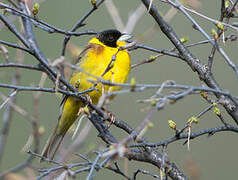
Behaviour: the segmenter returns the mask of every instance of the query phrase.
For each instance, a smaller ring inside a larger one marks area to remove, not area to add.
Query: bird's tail
[[[58,133],[57,130],[57,126],[53,133],[49,138],[47,141],[46,145],[44,147],[41,155],[42,157],[40,161],[42,161],[45,159],[43,158],[48,158],[52,160],[54,158],[55,154],[59,147],[65,135],[65,133]]]
[[[75,122],[79,115],[79,109],[82,105],[81,101],[73,97],[69,97],[65,99],[63,103],[62,112],[60,116],[59,117],[58,123],[53,133],[48,140],[42,152],[42,157],[41,161],[44,160],[44,156],[46,158],[53,159],[55,154],[59,147],[66,133],[73,123]]]

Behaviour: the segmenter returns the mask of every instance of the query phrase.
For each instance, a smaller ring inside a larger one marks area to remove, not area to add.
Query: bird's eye
[[[113,41],[114,40],[113,36],[109,36],[108,39],[109,41]]]

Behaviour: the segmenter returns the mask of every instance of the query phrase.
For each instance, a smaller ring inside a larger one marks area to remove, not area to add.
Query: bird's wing
[[[76,63],[75,61],[75,65],[79,65],[80,61],[86,54],[92,47],[93,49],[93,45],[92,44],[88,44],[84,49],[84,50],[80,52],[80,55],[79,53]],[[62,98],[60,105],[60,114],[59,119],[60,119],[62,112],[62,111],[64,104],[68,97],[67,95],[63,95]]]
[[[80,61],[82,58],[83,57],[84,57],[87,52],[93,47],[91,46],[93,45],[89,44],[83,49],[85,50],[81,51],[79,55],[75,64],[78,65]]]

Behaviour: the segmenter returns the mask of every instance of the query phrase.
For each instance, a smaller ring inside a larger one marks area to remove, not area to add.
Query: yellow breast
[[[97,38],[92,38],[89,42],[92,47],[88,51],[82,58],[79,67],[89,73],[95,76],[101,77],[105,70],[111,62],[112,56],[116,54],[116,59],[114,63],[113,68],[105,74],[102,78],[106,80],[110,80],[112,82],[119,83],[123,83],[127,80],[130,70],[130,57],[126,49],[118,52],[118,48],[125,45],[125,42],[117,42],[118,47],[116,48],[106,46],[100,42]],[[80,91],[84,91],[92,87],[93,83],[89,82],[88,79],[96,80],[95,78],[89,75],[82,72],[75,72],[71,78],[70,83],[74,86]],[[92,100],[94,104],[97,104],[99,99],[103,92],[120,90],[122,87],[112,86],[112,87],[101,85],[103,84],[99,84],[95,87],[98,89],[88,93]]]

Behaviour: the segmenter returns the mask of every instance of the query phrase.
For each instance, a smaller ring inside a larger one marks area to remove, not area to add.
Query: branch
[[[206,134],[211,135],[212,135],[218,132],[229,131],[233,132],[238,133],[238,128],[230,125],[225,125],[227,126],[223,126],[214,128],[210,128],[198,131],[199,132],[191,133],[190,135],[190,139],[194,139],[198,137]],[[172,137],[162,141],[155,143],[144,143],[132,144],[128,147],[153,147],[166,146],[171,143],[182,139],[186,139],[188,138],[188,134],[184,134],[186,133],[182,134],[176,135]]]
[[[30,48],[30,44],[28,42],[23,36],[16,28],[13,24],[11,24],[5,16],[0,13],[0,18],[5,25],[14,35],[16,35],[17,38],[28,48]]]
[[[96,10],[97,10],[97,8],[105,1],[103,0],[99,0],[95,6],[94,6],[82,17],[80,19],[73,27],[71,31],[73,32],[77,30],[78,28],[82,26],[84,21]],[[61,55],[64,56],[65,56],[65,52],[67,44],[70,39],[71,36],[67,36],[64,38],[62,51]]]
[[[184,57],[180,56],[181,55],[170,51],[165,50],[161,50],[147,46],[140,43],[136,43],[132,48],[129,48],[129,51],[135,50],[138,49],[138,48],[147,50],[158,53],[165,55],[166,55],[173,57],[182,58]]]
[[[40,71],[44,71],[43,70],[40,66],[36,65],[27,64],[15,63],[8,63],[4,64],[0,64],[0,68],[7,67],[13,67],[22,68],[34,70]]]
[[[56,93],[55,88],[47,88],[35,87],[19,86],[15,85],[3,84],[0,83],[0,87],[5,88],[15,89],[19,91],[38,91],[43,92]],[[79,99],[80,95],[81,95],[92,91],[96,89],[92,88],[85,91],[79,92],[74,92],[74,93],[70,91],[66,91],[61,89],[58,89],[58,93],[59,92],[66,95],[71,96],[78,97]]]
[[[205,82],[208,86],[209,87],[217,90],[221,90],[218,84],[214,78],[212,74],[207,71],[200,62],[184,45],[180,40],[170,25],[166,22],[164,20],[160,15],[158,9],[152,4],[150,9],[149,12],[154,19],[158,24],[160,27],[162,31],[174,45],[177,49],[183,58],[191,68],[192,70],[197,72],[199,76],[199,78]],[[224,106],[226,110],[237,124],[238,124],[238,110],[237,101],[226,96],[224,96],[218,93],[214,93],[218,99],[222,98],[226,99],[228,103],[224,105]],[[150,0],[141,0],[147,8],[147,10],[150,4]],[[211,42],[210,37],[206,37],[210,40]]]
[[[28,48],[26,48],[22,46],[8,42],[1,40],[0,39],[0,44],[6,45],[7,46],[13,48],[19,49],[25,51],[29,53],[31,53],[31,50]]]
[[[209,36],[198,24],[190,15],[186,12],[185,7],[178,3],[178,0],[177,3],[175,3],[170,0],[168,0],[169,3],[180,10],[193,24],[202,34],[205,37],[209,40],[212,45],[216,47],[218,51],[226,61],[231,68],[233,69],[236,74],[236,75],[238,79],[238,68],[230,59],[225,52],[216,42],[212,41],[212,40]],[[237,27],[236,29],[238,29]]]
[[[134,160],[144,162],[155,165],[156,167],[161,168],[162,160],[162,155],[156,151],[150,150],[142,152],[143,151],[134,151],[132,150],[128,152],[124,155],[130,160]],[[167,161],[165,165],[167,170],[166,172],[171,179],[176,180],[188,180],[188,178],[180,171],[179,170],[174,163]]]
[[[157,89],[162,87],[168,89],[179,89],[192,91],[197,92],[203,91],[207,92],[216,93],[222,95],[228,96],[230,98],[235,99],[233,100],[238,99],[238,97],[232,96],[229,91],[223,91],[219,89],[215,89],[207,87],[193,86],[189,86],[177,84],[169,85],[155,84],[135,84],[137,85],[133,85],[133,91],[144,91],[145,89],[149,89],[153,88]],[[99,79],[98,81],[105,85],[114,86],[118,86],[131,88],[132,86],[131,84],[127,83],[114,83],[107,80]],[[117,94],[117,93],[120,94],[120,92],[126,93],[128,92],[132,92],[131,89],[125,89],[120,91],[110,92],[108,94],[109,96]],[[94,82],[96,81],[92,81],[89,79],[90,82]]]
[[[160,169],[162,162],[162,155],[154,149],[146,148],[140,151],[136,150],[135,151],[131,149],[130,150],[125,152],[124,156],[128,158],[130,160],[134,160],[138,161],[147,162],[156,166]],[[152,114],[150,113],[146,119],[136,128],[136,130],[133,129],[128,125],[126,123],[122,123],[122,121],[116,120],[118,121],[113,121],[113,123],[116,123],[117,127],[122,127],[125,131],[129,133],[129,136],[124,139],[120,142],[115,144],[113,148],[120,148],[120,144],[121,146],[126,143],[127,143],[131,140],[136,138],[139,132],[145,127],[145,123],[149,121]],[[92,116],[88,118],[93,122],[93,124],[97,129],[99,132],[99,136],[102,140],[108,144],[112,143],[110,142],[115,142],[107,128],[106,129],[102,123],[100,123],[99,119],[96,119],[92,121],[91,119],[96,117],[98,116]],[[187,176],[186,178],[183,173],[176,167],[174,163],[167,161],[165,167],[170,170],[167,172],[170,177],[175,180],[187,180]],[[108,152],[106,152],[109,156],[109,158],[113,158],[115,154],[111,154],[110,151],[113,151],[113,149]],[[143,140],[139,138],[138,140],[143,142]]]
[[[140,173],[147,175],[149,175],[153,177],[154,178],[159,178],[159,176],[151,173],[147,171],[139,169],[134,173],[132,180],[136,180],[136,176]]]
[[[96,34],[96,32],[94,31],[92,31],[78,32],[66,31],[51,25],[45,22],[40,20],[37,18],[31,16],[21,11],[6,4],[0,2],[0,7],[4,9],[8,12],[13,14],[19,16],[26,18],[27,18],[37,27],[41,28],[41,29],[50,33],[58,33],[66,35],[75,36],[87,35]]]

